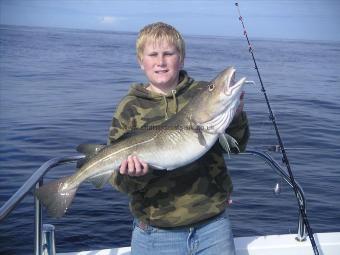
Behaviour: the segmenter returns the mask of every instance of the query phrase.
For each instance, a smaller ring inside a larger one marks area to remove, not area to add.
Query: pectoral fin
[[[238,142],[231,136],[225,133],[221,133],[223,134],[219,134],[219,142],[223,149],[227,152],[228,155],[228,157],[232,149],[236,149],[239,153],[240,151],[238,147]]]
[[[188,118],[190,124],[190,128],[195,131],[195,132],[198,136],[198,140],[199,142],[202,146],[206,146],[207,145],[204,135],[202,133],[202,129],[205,127],[202,127],[195,122],[191,117],[190,115]]]
[[[197,129],[196,132],[198,136],[199,143],[203,146],[207,146],[207,144],[205,138],[202,133],[202,130],[201,129]]]

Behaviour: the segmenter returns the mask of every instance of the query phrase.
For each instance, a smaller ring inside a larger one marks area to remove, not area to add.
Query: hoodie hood
[[[186,71],[181,70],[179,74],[179,82],[175,89],[170,91],[165,95],[154,92],[146,89],[149,84],[137,83],[133,83],[128,93],[128,96],[132,96],[144,101],[149,101],[158,102],[160,107],[164,109],[164,119],[167,120],[171,115],[175,114],[179,111],[179,107],[177,97],[178,97],[187,90],[194,81],[193,79],[189,77]]]
[[[138,98],[148,99],[153,100],[165,100],[162,98],[173,98],[173,94],[179,95],[188,87],[192,84],[194,80],[188,76],[187,72],[183,70],[181,70],[179,74],[179,83],[174,90],[165,95],[159,94],[152,91],[147,90],[146,88],[149,84],[137,83],[133,83],[128,93],[129,96],[134,96]]]

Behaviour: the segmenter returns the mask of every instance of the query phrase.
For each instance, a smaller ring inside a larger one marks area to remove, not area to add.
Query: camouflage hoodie
[[[217,142],[205,155],[193,163],[172,171],[151,170],[146,176],[134,177],[120,174],[116,171],[111,179],[111,183],[117,190],[126,193],[130,196],[130,208],[133,215],[143,222],[153,226],[166,228],[192,225],[221,213],[225,209],[227,197],[232,191],[232,183],[224,162],[222,149]],[[133,84],[127,96],[122,99],[113,118],[109,133],[109,143],[113,142],[131,130],[159,125],[182,109],[202,86],[206,86],[208,82],[198,82],[189,77],[185,71],[180,71],[180,82],[175,89],[167,95],[161,95],[147,90],[144,84]],[[231,124],[227,129],[227,133],[234,137],[239,143],[240,149],[244,151],[249,135],[249,129],[246,115],[243,111]]]

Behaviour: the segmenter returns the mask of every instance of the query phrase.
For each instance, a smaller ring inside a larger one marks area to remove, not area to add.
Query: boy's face
[[[145,45],[144,50],[142,56],[142,60],[139,60],[139,63],[150,83],[150,85],[165,90],[173,88],[177,85],[179,77],[179,72],[183,66],[183,62],[180,57],[180,54],[177,49],[174,45],[165,41],[155,42],[157,43],[147,41]]]

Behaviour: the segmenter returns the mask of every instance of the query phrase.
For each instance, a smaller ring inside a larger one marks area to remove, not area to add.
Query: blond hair
[[[180,60],[184,62],[185,54],[185,44],[183,39],[180,33],[172,26],[168,24],[161,22],[157,22],[147,25],[141,29],[139,33],[136,41],[136,45],[137,57],[139,61],[141,61],[145,45],[148,42],[158,43],[159,42],[165,42],[173,44],[177,49],[180,55]]]

